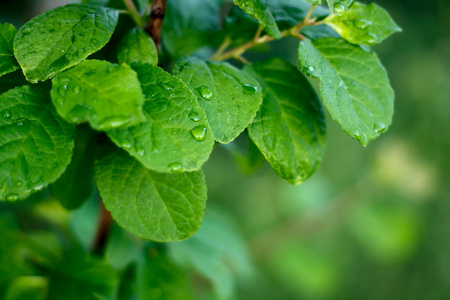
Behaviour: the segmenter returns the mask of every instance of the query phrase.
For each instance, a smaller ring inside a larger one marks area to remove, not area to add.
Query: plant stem
[[[257,31],[253,39],[247,43],[234,49],[228,51],[223,53],[226,48],[228,47],[229,43],[224,42],[218,50],[210,59],[218,61],[224,60],[232,58],[236,59],[244,63],[248,63],[242,56],[246,51],[254,47],[274,40],[275,39],[267,35],[260,37],[263,28],[260,26]],[[312,5],[310,9],[304,19],[298,24],[292,27],[281,32],[281,37],[291,36],[295,37],[303,41],[306,37],[299,32],[303,27],[311,25],[315,25],[318,23],[310,23],[310,18],[316,6],[317,5]]]
[[[152,0],[152,6],[148,22],[147,28],[147,32],[153,40],[157,48],[159,48],[161,31],[165,14],[167,0]]]
[[[144,25],[137,9],[132,0],[123,0],[123,2],[127,8],[128,11],[130,15],[138,27],[143,28],[144,26]]]
[[[111,227],[112,223],[112,220],[110,212],[106,209],[102,201],[100,201],[101,203],[100,213],[100,217],[97,229],[97,232],[92,245],[91,247],[91,251],[96,254],[101,255],[103,254]]]

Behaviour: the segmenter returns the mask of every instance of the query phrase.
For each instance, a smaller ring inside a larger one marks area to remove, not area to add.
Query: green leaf
[[[319,5],[323,4],[325,0],[305,0],[308,2],[314,5]]]
[[[50,102],[50,95],[45,89],[27,86],[22,86],[9,91],[0,96],[0,200],[7,200],[12,201],[25,198],[31,193],[41,189],[58,178],[69,163],[72,155],[72,150],[74,143],[75,127],[62,120],[57,114]]]
[[[357,44],[371,45],[379,43],[392,34],[401,30],[394,22],[389,15],[384,9],[373,3],[366,4],[355,3],[351,11],[340,17],[335,15],[331,15],[323,21],[330,26],[340,34],[343,38],[352,43]]]
[[[169,243],[170,257],[185,269],[193,269],[197,271],[211,282],[218,299],[231,299],[235,286],[235,277],[245,278],[253,272],[248,250],[239,228],[227,214],[223,209],[215,208],[214,209],[208,208],[205,217],[204,223],[198,232],[188,240],[177,243]]]
[[[341,39],[327,38],[312,42],[305,40],[300,43],[299,50],[300,66],[307,75],[321,80],[320,87],[323,100],[333,119],[340,123],[345,132],[357,140],[363,145],[367,145],[369,141],[374,139],[387,129],[392,122],[394,93],[391,87],[385,70],[375,53],[369,53],[357,46],[352,45]]]
[[[4,23],[6,24],[0,24],[0,76],[14,71],[19,68],[19,66],[14,56],[13,47],[13,43],[14,37],[17,33],[17,29],[13,25]]]
[[[281,34],[274,17],[263,0],[234,0],[234,3],[240,7],[243,11],[247,13],[251,16],[259,21],[261,26],[263,26],[266,32],[272,37],[276,39],[281,39]]]
[[[46,80],[52,77],[57,73],[62,71],[81,62],[91,54],[103,48],[109,40],[118,21],[118,11],[111,9],[94,6],[75,4],[71,4],[56,8],[34,18],[23,26],[18,32],[14,40],[14,52],[17,59],[22,68],[27,80],[34,83]]]
[[[271,59],[262,63],[256,63],[246,69],[258,79],[263,87],[264,99],[261,108],[249,129],[249,136],[262,152],[277,174],[292,184],[298,184],[304,181],[314,173],[323,159],[325,144],[325,120],[321,105],[313,89],[305,77],[293,66],[279,59]]]
[[[246,73],[224,62],[207,62],[194,58],[187,58],[179,61],[174,68],[174,74],[179,77],[190,87],[197,97],[199,104],[204,111],[213,132],[214,138],[221,143],[227,143],[235,139],[252,121],[262,102],[262,94],[260,86],[256,80]]]
[[[49,292],[48,299],[61,300],[75,300],[84,299],[88,300],[109,299],[113,299],[114,291],[118,283],[118,276],[113,267],[98,258],[89,256],[83,253],[73,252],[67,254],[53,265],[49,267],[48,273],[49,281]]]
[[[52,100],[58,112],[63,118],[72,123],[79,123],[88,121],[93,128],[99,130],[107,130],[119,127],[127,127],[141,123],[145,120],[142,110],[144,99],[138,78],[136,72],[125,64],[118,65],[110,63],[106,61],[92,60],[86,60],[76,66],[57,75],[52,81],[52,87],[51,94]]]
[[[191,287],[187,274],[170,260],[163,253],[159,253],[156,249],[152,248],[147,251],[148,253],[145,261],[139,269],[137,280],[137,293],[138,299],[164,300],[168,299],[173,300],[186,300],[193,299]]]
[[[333,11],[335,15],[339,16],[343,16],[352,6],[354,4],[355,0],[327,0],[328,5],[331,11]]]
[[[88,126],[80,126],[77,131],[77,135],[75,142],[73,157],[69,165],[63,175],[50,186],[53,195],[66,209],[71,210],[79,208],[89,197],[93,193],[94,171],[95,149],[96,136]]]
[[[272,14],[280,31],[281,30],[285,30],[299,24],[306,16],[311,7],[312,6],[304,1],[280,0],[265,0],[268,8]],[[224,29],[227,35],[231,39],[232,45],[237,46],[248,42],[248,40],[253,38],[258,28],[258,22],[236,6],[234,6],[225,20],[224,25]],[[330,15],[330,11],[328,9],[321,7],[316,7],[311,16],[311,18],[316,18],[317,20],[321,20]],[[318,26],[306,26],[302,30],[314,28]],[[328,28],[330,26],[323,25]]]
[[[20,276],[11,281],[11,282],[6,293],[5,300],[45,300],[46,298],[48,287],[48,282],[47,278],[43,277],[35,276]]]
[[[147,169],[136,160],[122,151],[111,152],[96,163],[96,182],[105,207],[110,211],[114,220],[123,228],[137,236],[160,242],[166,242],[186,239],[199,229],[202,221],[207,198],[205,177],[201,171],[185,173],[160,173]]]
[[[188,56],[200,48],[207,46],[217,46],[222,40],[219,29],[219,18],[220,8],[224,0],[169,0],[167,3],[166,14],[161,34],[164,47],[172,57],[177,57]]]
[[[146,100],[144,104],[144,111],[147,121],[134,127],[109,131],[108,134],[115,143],[126,150],[140,161],[148,168],[161,172],[178,171],[189,171],[198,170],[209,157],[214,143],[214,139],[205,114],[197,103],[194,95],[186,85],[179,79],[167,73],[157,66],[147,65],[133,66],[138,73]]]
[[[134,63],[141,64],[146,64],[157,65],[158,61],[158,53],[155,45],[152,39],[142,29],[138,28],[134,28],[123,38],[119,44],[118,49],[118,60],[122,63],[126,63],[130,65]]]

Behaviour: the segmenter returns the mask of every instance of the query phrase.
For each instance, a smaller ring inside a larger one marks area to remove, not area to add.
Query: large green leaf
[[[205,114],[197,103],[195,95],[190,90],[181,80],[167,73],[157,66],[147,65],[133,66],[138,73],[146,99],[144,106],[144,111],[147,121],[134,127],[113,130],[107,133],[115,143],[126,150],[140,161],[148,168],[161,172],[178,171],[189,171],[198,170],[209,157],[214,143],[214,139]]]
[[[331,11],[332,10],[333,11],[335,15],[340,16],[344,15],[352,6],[354,4],[355,0],[327,0],[328,5]]]
[[[118,11],[112,9],[76,4],[71,4],[56,8],[34,18],[23,26],[18,32],[14,40],[14,53],[28,80],[33,83],[49,79],[59,72],[77,64],[105,46],[112,34],[118,21]]]
[[[367,52],[359,47],[352,45],[341,39],[327,38],[312,42],[305,40],[300,43],[299,50],[300,66],[307,75],[321,80],[320,87],[323,100],[333,119],[340,123],[345,132],[357,140],[363,145],[367,145],[369,141],[374,139],[387,129],[392,120],[394,93],[389,83],[386,72],[375,53]]]
[[[394,22],[389,15],[384,9],[373,3],[366,4],[361,4],[357,2],[349,12],[342,16],[331,15],[323,21],[330,26],[340,34],[343,38],[352,43],[357,44],[371,45],[379,43],[392,34],[401,30]]]
[[[49,92],[43,88],[25,86],[14,89],[0,95],[0,200],[7,200],[12,201],[25,198],[31,193],[41,189],[58,178],[69,164],[74,144],[75,127],[59,117],[51,104]]]
[[[273,15],[263,0],[234,0],[234,3],[240,7],[243,11],[247,13],[251,16],[259,21],[261,26],[263,26],[266,32],[272,37],[277,39],[281,39],[281,34],[279,29],[276,23]]]
[[[238,226],[234,223],[232,218],[222,209],[214,208],[215,209],[208,208],[205,216],[204,223],[198,232],[188,240],[177,243],[173,243],[169,244],[169,254],[176,262],[186,269],[193,269],[202,275],[210,281],[218,299],[232,299],[233,291],[235,287],[235,277],[244,278],[252,273],[252,266],[250,261],[249,252]]]
[[[140,237],[160,242],[176,241],[188,238],[199,229],[202,221],[207,198],[205,177],[201,171],[185,173],[176,172],[160,173],[147,169],[136,160],[124,152],[112,151],[99,161],[96,166],[96,181],[101,196],[106,207],[111,213],[114,220],[123,228]]]
[[[292,184],[298,184],[304,181],[314,173],[322,160],[325,146],[325,121],[323,111],[319,100],[310,84],[297,68],[279,59],[272,59],[261,63],[257,63],[246,69],[258,79],[263,87],[264,99],[261,108],[249,129],[249,135],[264,155],[277,174]]]
[[[224,0],[167,0],[166,14],[162,30],[162,41],[165,48],[171,56],[176,57],[188,56],[200,48],[207,46],[214,46],[220,43],[222,39],[219,33],[219,19],[220,7]]]
[[[131,64],[135,63],[157,65],[158,61],[158,53],[155,45],[153,41],[149,36],[149,35],[139,28],[134,28],[122,39],[118,47],[118,58],[119,62],[124,63]]]
[[[204,111],[213,132],[214,138],[221,143],[227,143],[235,139],[251,123],[259,108],[262,101],[262,94],[261,89],[257,81],[251,76],[227,63],[221,62],[207,62],[194,58],[187,58],[179,61],[174,68],[174,74],[181,78],[193,91],[197,97],[199,104]]]
[[[67,209],[71,210],[79,208],[89,197],[93,193],[94,173],[95,148],[96,136],[92,130],[87,125],[83,125],[77,128],[77,136],[75,140],[74,153],[71,161],[63,175],[59,178],[50,186],[53,196]]]
[[[14,71],[19,68],[19,66],[14,57],[13,47],[13,43],[14,37],[17,33],[17,29],[13,25],[4,23],[6,24],[0,24],[0,76]]]
[[[125,64],[118,65],[110,63],[106,61],[90,60],[86,60],[76,66],[57,75],[52,81],[52,87],[51,94],[52,100],[58,112],[63,118],[72,123],[80,123],[85,121],[89,121],[90,125],[97,130],[106,130],[121,127],[128,127],[146,121],[142,111],[142,106],[144,102],[144,98],[136,72]]]
[[[136,287],[138,299],[167,300],[165,299],[176,300],[188,300],[193,299],[191,285],[187,274],[171,261],[167,258],[165,254],[158,252],[156,249],[152,248],[147,250],[147,254],[145,260],[139,267]]]

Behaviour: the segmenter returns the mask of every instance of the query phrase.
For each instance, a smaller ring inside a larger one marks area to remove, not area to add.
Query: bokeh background
[[[188,273],[198,299],[421,299],[450,299],[450,12],[450,2],[446,0],[404,0],[400,1],[376,0],[377,4],[385,8],[403,30],[375,48],[387,70],[396,94],[394,123],[388,132],[365,148],[344,134],[340,127],[327,116],[328,142],[325,159],[319,171],[309,180],[298,186],[291,186],[276,176],[267,163],[250,176],[239,168],[240,152],[238,143],[217,147],[204,169],[208,183],[209,197],[205,222],[200,231],[190,240],[163,246],[171,263]],[[98,203],[95,195],[79,210],[69,214],[45,191],[27,200],[30,204],[1,205],[0,220],[15,219],[21,232],[46,245],[57,245],[57,239],[66,234],[78,240],[82,248],[87,248],[93,236],[98,219]],[[0,22],[11,22],[19,26],[35,15],[61,4],[63,1],[21,1],[0,1]],[[145,245],[145,241],[137,241],[115,226],[106,254],[107,261],[120,268],[126,265],[134,248],[124,241]],[[295,63],[296,41],[287,39],[270,45],[272,51]],[[8,245],[0,234],[0,254],[5,258]],[[255,54],[254,59],[265,55]]]

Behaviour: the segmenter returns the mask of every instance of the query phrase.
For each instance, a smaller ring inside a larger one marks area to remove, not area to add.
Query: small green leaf
[[[115,269],[110,265],[104,261],[93,256],[89,256],[84,253],[73,251],[68,253],[61,259],[55,262],[54,265],[48,266],[49,270],[47,271],[49,280],[49,293],[46,299],[63,300],[75,300],[86,299],[90,300],[99,299],[114,299],[114,293],[118,283],[118,275]]]
[[[334,14],[338,16],[342,16],[351,8],[355,1],[356,0],[327,0],[330,10],[334,12]]]
[[[142,111],[142,107],[144,99],[137,75],[128,65],[124,64],[118,65],[110,63],[106,61],[92,60],[86,60],[76,66],[57,75],[52,81],[52,87],[51,94],[52,100],[58,112],[63,118],[72,123],[79,123],[88,121],[93,128],[99,130],[107,130],[119,127],[128,127],[146,121]]]
[[[85,59],[91,54],[103,48],[109,40],[118,22],[118,11],[111,9],[94,6],[75,4],[70,4],[65,6],[56,8],[34,18],[23,26],[18,32],[14,40],[14,52],[17,59],[22,68],[27,80],[34,83],[52,78],[55,74],[79,63]]]
[[[73,157],[69,165],[63,175],[50,186],[53,195],[66,209],[71,210],[79,208],[89,197],[93,193],[94,173],[95,148],[96,136],[92,130],[86,125],[78,126],[75,142]]]
[[[193,91],[197,97],[199,104],[205,113],[216,140],[222,143],[227,143],[235,139],[252,121],[262,102],[262,91],[257,81],[251,76],[227,63],[221,62],[207,62],[194,58],[187,58],[179,61],[174,68],[174,74],[182,79]]]
[[[373,3],[366,4],[355,3],[351,11],[340,17],[335,15],[331,15],[323,21],[330,26],[340,34],[346,40],[354,44],[358,44],[371,45],[379,43],[392,34],[401,30],[394,22],[389,15],[384,9]]]
[[[96,181],[101,196],[106,207],[111,213],[115,221],[123,228],[137,236],[160,242],[166,242],[186,239],[198,230],[202,222],[206,201],[206,184],[204,174],[200,171],[185,173],[160,173],[147,169],[136,160],[122,151],[115,150],[97,162],[96,169]]]
[[[144,115],[148,121],[133,127],[109,131],[108,134],[115,143],[126,150],[140,161],[148,168],[161,172],[198,170],[209,157],[214,143],[213,135],[204,112],[199,106],[194,95],[183,81],[167,73],[157,66],[147,65],[137,65],[133,66],[138,73],[146,100],[144,104]]]
[[[118,60],[122,63],[126,63],[130,65],[134,63],[141,64],[146,64],[157,65],[158,61],[158,53],[155,45],[152,39],[142,29],[138,28],[134,28],[122,39],[118,47]]]
[[[0,25],[0,76],[14,71],[20,67],[17,62],[14,56],[13,45],[14,36],[17,34],[17,30],[14,26],[10,24],[5,23]]]
[[[36,276],[20,276],[11,281],[8,288],[5,296],[5,300],[44,300],[47,298],[48,284],[48,279],[44,277]]]
[[[158,252],[156,249],[152,248],[147,251],[147,256],[139,269],[136,283],[138,299],[144,299],[163,300],[167,299],[174,300],[188,300],[193,299],[191,285],[188,277],[186,273],[170,260],[166,256],[165,254]]]
[[[243,11],[247,13],[251,16],[259,21],[261,26],[263,26],[266,32],[272,37],[276,39],[281,39],[281,34],[277,25],[274,17],[263,0],[234,0],[234,3],[240,7]]]
[[[163,46],[171,56],[176,58],[190,55],[197,50],[206,46],[217,46],[222,40],[219,29],[219,17],[221,6],[224,0],[171,0],[167,2],[166,13],[161,33]]]
[[[394,93],[389,83],[386,72],[375,53],[370,53],[341,39],[327,38],[312,42],[305,40],[300,43],[299,50],[300,66],[307,75],[321,80],[320,87],[323,100],[333,119],[340,123],[346,133],[364,145],[377,137],[388,128],[392,121]]]
[[[27,86],[21,86],[0,95],[0,200],[13,201],[26,198],[31,193],[41,189],[58,178],[69,163],[71,158],[74,144],[75,127],[59,117],[50,102],[50,96],[46,89]]]
[[[325,144],[325,121],[320,102],[312,87],[303,75],[293,66],[279,59],[272,59],[261,63],[253,64],[251,68],[247,66],[247,71],[257,77],[263,87],[264,99],[261,108],[249,129],[250,137],[262,152],[277,174],[292,184],[298,184],[304,181],[314,173],[323,159]]]

